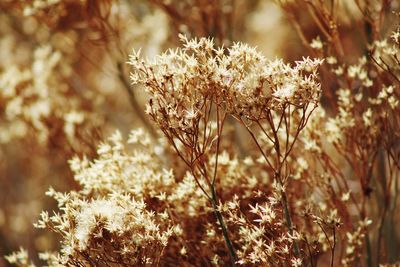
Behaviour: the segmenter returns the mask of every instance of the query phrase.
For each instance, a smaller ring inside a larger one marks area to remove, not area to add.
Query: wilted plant
[[[282,56],[295,60],[290,64],[281,59],[267,60],[258,49],[236,39],[252,43],[251,34],[244,34],[249,12],[264,1],[154,1],[123,1],[51,1],[14,4],[8,1],[0,5],[33,16],[56,32],[84,29],[74,43],[87,44],[86,37],[102,48],[89,53],[95,57],[106,51],[107,57],[101,59],[101,66],[111,68],[117,84],[128,94],[129,101],[144,128],[131,131],[126,143],[123,137],[124,127],[107,124],[107,119],[118,121],[111,111],[124,111],[117,114],[130,114],[117,105],[102,105],[109,95],[97,87],[96,77],[105,77],[80,61],[63,62],[60,58],[68,56],[62,45],[59,52],[51,46],[38,47],[28,68],[0,68],[0,81],[5,89],[0,92],[0,105],[9,123],[23,119],[33,133],[50,131],[45,122],[66,121],[59,125],[78,154],[69,163],[76,186],[63,193],[51,188],[46,195],[55,199],[58,206],[52,216],[44,211],[35,226],[59,234],[60,246],[37,256],[49,266],[367,266],[396,266],[399,259],[395,249],[399,243],[396,209],[398,203],[399,157],[400,34],[394,22],[399,8],[394,1],[275,1],[288,17],[305,49],[288,49]],[[97,149],[79,150],[85,129],[101,128],[100,120],[109,128],[122,128],[106,140],[94,137],[91,144],[98,143]],[[89,93],[96,87],[100,101],[91,94],[74,94],[75,74],[68,70],[74,69],[74,62],[96,78],[78,75]],[[9,262],[22,266],[34,265],[38,262],[22,249],[5,257]],[[28,112],[31,102],[68,104],[48,105],[32,114]],[[151,21],[168,24],[171,31],[151,25]],[[128,60],[125,65],[127,46],[135,47]],[[12,135],[1,134],[2,139],[17,142]],[[164,54],[157,53],[160,46],[170,47]],[[141,102],[147,102],[144,111],[149,117],[142,115]],[[76,99],[72,104],[65,100],[70,94]],[[95,113],[106,107],[99,121]],[[354,25],[360,25],[360,33],[353,34]],[[31,75],[38,69],[45,70],[43,75]],[[140,99],[140,91],[145,91],[148,95]],[[281,47],[291,47],[289,41]],[[74,7],[80,11],[73,16]],[[11,78],[16,72],[19,79]],[[127,68],[131,71],[129,82]]]
[[[226,116],[230,115],[237,119],[247,129],[257,145],[281,193],[281,199],[289,232],[293,235],[293,227],[285,191],[288,175],[286,161],[300,132],[305,126],[312,110],[307,110],[310,102],[316,107],[321,87],[316,81],[316,69],[321,62],[317,60],[304,59],[293,68],[280,61],[268,62],[255,50],[239,42],[225,52],[223,48],[216,49],[211,39],[187,40],[183,35],[184,50],[169,51],[152,61],[141,61],[138,51],[133,53],[129,63],[135,68],[131,77],[134,83],[143,83],[151,96],[147,111],[163,132],[192,173],[198,185],[211,202],[224,234],[233,263],[236,259],[233,247],[221,215],[217,208],[217,196],[215,186],[218,164],[219,148]],[[253,122],[271,143],[265,149],[261,146],[249,124]],[[207,166],[207,158],[215,152],[214,171]],[[268,155],[272,149],[275,154],[274,160]],[[264,120],[269,127],[267,131],[263,126]],[[299,253],[299,248],[295,245],[295,255]]]

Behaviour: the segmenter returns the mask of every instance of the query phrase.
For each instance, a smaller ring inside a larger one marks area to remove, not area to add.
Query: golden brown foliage
[[[286,0],[267,1],[223,0],[148,1],[34,0],[30,1],[3,1],[0,6],[0,168],[3,200],[0,209],[0,249],[8,262],[21,266],[293,266],[397,266],[400,260],[397,249],[400,245],[399,217],[397,212],[400,172],[400,6],[396,1]],[[272,51],[280,51],[282,59],[266,59]],[[46,195],[55,202],[43,198],[44,187],[50,187]],[[35,222],[36,231],[25,222]],[[29,187],[31,194],[19,193]],[[273,33],[263,37],[262,31]],[[260,49],[252,47],[260,41]]]

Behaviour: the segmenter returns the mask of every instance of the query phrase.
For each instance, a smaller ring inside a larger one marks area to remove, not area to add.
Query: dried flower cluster
[[[35,266],[328,266],[399,266],[400,216],[397,212],[400,175],[400,7],[396,1],[236,0],[129,1],[125,0],[87,1],[74,0],[22,1],[6,0],[0,3],[0,180],[0,250],[8,264],[0,260],[0,265]],[[270,59],[264,56],[279,53],[280,58]],[[29,194],[21,194],[27,187],[32,188]],[[43,187],[50,188],[43,198]]]
[[[91,116],[84,109],[80,99],[78,98],[74,99],[73,93],[65,81],[68,77],[70,71],[68,66],[63,66],[61,60],[62,60],[61,53],[57,51],[52,51],[50,46],[37,48],[34,53],[32,65],[25,69],[20,69],[17,65],[3,70],[0,79],[2,90],[0,99],[4,104],[3,114],[5,119],[2,128],[1,142],[6,143],[15,138],[20,138],[25,136],[31,128],[39,143],[47,143],[50,136],[55,134],[49,131],[57,129],[63,133],[68,141],[72,144],[76,141],[76,128],[84,123],[86,117]],[[51,122],[53,125],[52,130],[46,125]],[[55,87],[61,90],[54,90],[53,87]]]

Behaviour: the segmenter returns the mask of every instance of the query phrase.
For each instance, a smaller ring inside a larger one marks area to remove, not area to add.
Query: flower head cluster
[[[360,259],[362,247],[365,240],[365,235],[367,231],[367,227],[372,223],[372,221],[368,219],[359,222],[358,227],[352,232],[347,232],[346,234],[347,244],[346,249],[345,256],[341,263],[342,263],[343,266],[354,266],[355,262],[356,262]]]
[[[83,107],[83,98],[77,95],[69,82],[71,75],[71,70],[69,65],[63,62],[61,52],[53,49],[49,44],[38,48],[34,51],[32,64],[23,67],[16,64],[8,68],[0,69],[0,104],[1,102],[0,115],[5,122],[1,125],[0,143],[6,143],[18,138],[22,138],[32,132],[39,143],[46,143],[52,138],[56,131],[61,133],[71,145],[74,145],[75,138],[80,135],[78,128],[88,122],[89,118],[93,118],[91,111]]]
[[[320,86],[317,80],[317,69],[322,60],[306,58],[296,63],[294,67],[284,63],[280,60],[268,61],[254,48],[242,43],[236,43],[230,49],[215,48],[212,40],[207,38],[189,40],[182,35],[183,47],[176,50],[171,50],[152,60],[141,60],[139,52],[134,52],[130,57],[129,64],[133,65],[132,82],[143,84],[152,97],[147,109],[148,112],[158,124],[165,124],[170,119],[169,127],[191,128],[193,120],[205,115],[200,112],[204,99],[209,99],[222,106],[229,112],[236,115],[244,115],[248,117],[257,117],[266,110],[280,110],[283,106],[290,104],[301,107],[310,102],[317,102],[320,94]]]
[[[40,253],[39,257],[51,266],[82,264],[87,265],[99,264],[104,265],[115,263],[131,266],[152,266],[175,258],[177,251],[182,250],[183,239],[186,245],[194,246],[198,241],[188,241],[193,234],[194,229],[203,227],[208,218],[207,201],[189,172],[179,179],[169,170],[162,168],[162,164],[160,150],[152,144],[150,137],[141,128],[131,132],[126,145],[120,132],[116,132],[97,147],[98,158],[91,160],[76,157],[69,161],[75,180],[82,186],[78,192],[73,190],[66,193],[58,192],[51,188],[46,194],[58,202],[58,211],[51,215],[44,210],[41,214],[41,219],[34,225],[38,228],[44,228],[61,235],[61,249],[56,253]],[[228,159],[222,162],[229,170],[230,181],[237,181],[236,185],[231,183],[227,195],[232,195],[247,175],[235,162]],[[30,261],[23,250],[7,256],[10,262],[23,264]],[[200,231],[195,233],[199,241],[205,233]],[[210,253],[210,248],[201,248],[203,254]],[[127,146],[135,147],[131,152]],[[252,187],[257,184],[253,180]],[[232,168],[239,170],[235,172]]]
[[[240,248],[238,252],[239,261],[239,265],[264,266],[276,266],[286,262],[292,262],[295,267],[295,263],[302,260],[293,256],[293,246],[301,237],[299,232],[295,231],[289,233],[284,222],[282,210],[279,206],[280,204],[279,197],[280,193],[270,197],[263,202],[257,203],[253,206],[251,204],[248,208],[249,215],[245,216],[240,211],[240,203],[237,199],[228,203],[226,209],[229,214],[230,222],[238,228],[235,232],[237,234],[236,238]]]
[[[5,256],[6,259],[9,263],[14,264],[21,266],[27,266],[33,263],[29,262],[28,252],[25,249],[21,248],[20,247],[19,251],[16,251],[11,254],[7,256]]]
[[[60,193],[50,188],[47,194],[57,200],[60,213],[55,213],[52,217],[46,212],[42,212],[41,219],[35,226],[39,228],[47,228],[61,235],[62,239],[62,245],[58,258],[58,262],[66,265],[77,263],[85,265],[118,263],[131,266],[157,264],[160,259],[169,239],[175,232],[168,215],[161,205],[150,201],[162,195],[162,190],[172,191],[170,187],[174,180],[172,174],[162,170],[156,171],[151,154],[141,153],[138,148],[132,156],[125,152],[125,148],[120,132],[116,133],[110,137],[110,141],[99,146],[99,158],[91,163],[86,159],[80,160],[76,158],[71,161],[71,167],[75,173],[75,179],[84,187],[79,191],[71,191],[66,194]],[[149,137],[141,130],[131,132],[130,143],[143,146],[149,146]]]
[[[169,238],[173,233],[172,228],[161,226],[156,222],[160,219],[152,212],[147,210],[144,202],[136,200],[128,194],[112,193],[101,198],[87,199],[75,191],[65,195],[51,190],[47,193],[56,199],[63,213],[50,216],[46,212],[42,212],[41,220],[35,225],[40,228],[48,228],[62,235],[63,239],[58,262],[69,265],[76,261],[82,264],[103,264],[117,262],[128,265],[147,264],[153,264],[159,260],[163,249],[167,244]]]

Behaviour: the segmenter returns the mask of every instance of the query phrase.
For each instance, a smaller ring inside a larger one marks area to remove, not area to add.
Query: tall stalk
[[[214,213],[221,227],[226,244],[230,255],[231,263],[232,266],[236,266],[237,257],[232,243],[229,237],[228,231],[226,226],[222,215],[218,209],[217,202],[217,198],[214,185],[211,188],[212,193],[212,197],[211,200]]]

